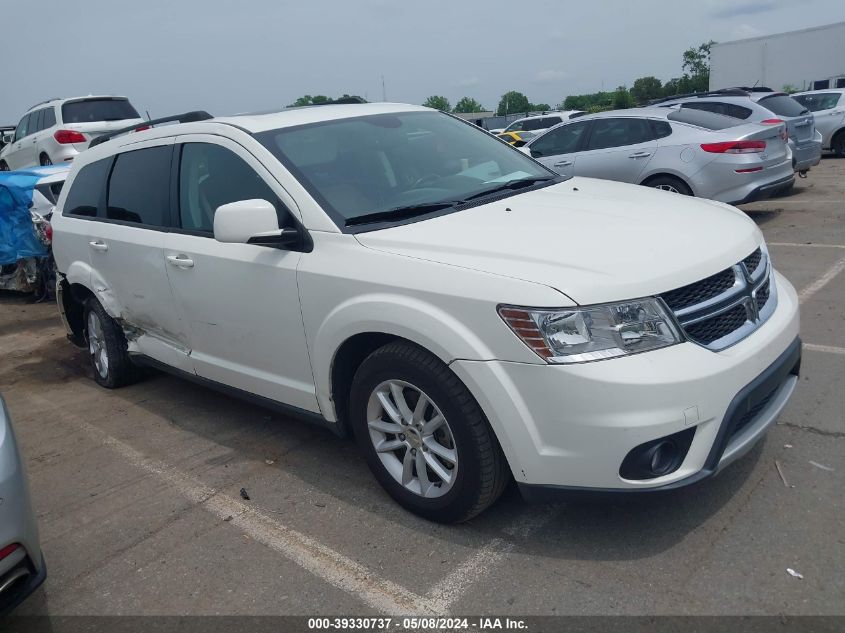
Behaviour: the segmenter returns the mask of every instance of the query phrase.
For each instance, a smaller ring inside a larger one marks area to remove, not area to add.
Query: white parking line
[[[781,243],[776,242],[772,242],[767,244],[768,246],[783,247],[799,247],[820,248],[824,248],[845,249],[845,245],[833,244],[809,243],[791,243],[787,242]]]
[[[803,343],[803,348],[807,350],[826,353],[845,355],[845,348],[830,346],[813,344]]]
[[[841,272],[845,269],[845,257],[836,262],[829,268],[815,281],[798,293],[799,302],[803,303],[808,300],[826,285]]]
[[[61,416],[95,441],[116,452],[127,462],[172,487],[186,499],[198,505],[222,520],[227,520],[255,540],[276,551],[319,578],[359,599],[377,611],[390,615],[419,614],[444,614],[450,605],[439,600],[421,596],[395,583],[379,577],[369,569],[310,537],[290,528],[244,503],[210,488],[193,477],[157,460],[147,457],[129,445],[115,438],[93,425],[65,411]],[[49,406],[49,401],[34,397],[44,406]]]

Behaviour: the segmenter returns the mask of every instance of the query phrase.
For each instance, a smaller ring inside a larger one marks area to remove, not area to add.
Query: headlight
[[[555,310],[500,306],[499,314],[512,330],[534,351],[549,363],[579,363],[622,356],[660,348],[678,343],[683,340],[677,327],[659,300],[652,297],[638,300],[609,304]]]

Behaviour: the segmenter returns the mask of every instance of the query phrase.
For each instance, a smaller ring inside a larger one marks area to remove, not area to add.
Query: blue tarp
[[[47,255],[47,249],[38,239],[35,233],[30,213],[34,187],[45,174],[37,170],[28,171],[0,172],[0,265],[13,264],[22,258],[31,257],[43,257]]]

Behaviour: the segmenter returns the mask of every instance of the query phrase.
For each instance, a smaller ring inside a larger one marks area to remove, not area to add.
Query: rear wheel
[[[41,167],[42,166],[48,166],[53,164],[51,160],[47,154],[42,152],[39,159]]]
[[[840,131],[834,138],[831,145],[833,151],[837,157],[841,158],[845,158],[845,131]]]
[[[350,417],[357,442],[373,474],[386,491],[403,507],[428,519],[441,522],[458,522],[467,520],[484,510],[498,498],[509,480],[509,470],[497,441],[480,407],[464,385],[444,363],[427,351],[408,343],[395,342],[376,350],[358,368],[351,387]]]
[[[9,168],[9,167],[5,161],[0,161],[0,171],[10,171]]]
[[[134,382],[139,374],[138,368],[133,364],[127,352],[127,342],[121,328],[106,312],[100,303],[96,299],[90,298],[85,305],[85,324],[89,355],[94,373],[94,377],[97,383],[107,388],[117,388]]]
[[[693,195],[692,190],[682,181],[680,179],[669,176],[660,176],[643,183],[647,186],[662,190],[689,196]]]

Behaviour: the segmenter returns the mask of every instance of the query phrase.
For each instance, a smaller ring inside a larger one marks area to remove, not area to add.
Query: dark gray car
[[[46,576],[46,569],[39,543],[37,527],[30,500],[27,479],[5,402],[0,395],[0,617],[9,612],[42,584]]]

